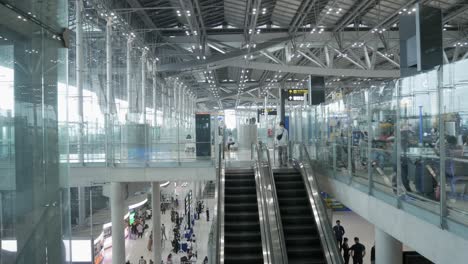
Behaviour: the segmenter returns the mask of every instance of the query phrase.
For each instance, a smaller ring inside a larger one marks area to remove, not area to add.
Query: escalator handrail
[[[261,156],[259,147],[253,143],[252,148],[252,153],[256,152],[257,156],[255,160],[255,181],[256,185],[257,201],[259,217],[262,244],[263,258],[263,264],[272,264],[276,263],[272,259],[272,253],[273,255],[272,246],[272,242],[270,229],[270,225],[268,217],[268,211],[266,199],[264,191],[265,189],[263,185],[262,179],[264,178],[262,161],[260,159]]]
[[[215,185],[215,194],[216,206],[214,211],[217,222],[216,231],[217,229],[216,236],[216,260],[209,263],[224,264],[224,190],[225,180],[224,169],[222,160],[223,156],[222,157],[223,149],[223,144],[219,144],[218,156],[217,173],[217,179]]]
[[[320,193],[316,176],[313,172],[312,167],[312,163],[307,148],[302,142],[298,144],[304,151],[305,157],[302,157],[303,160],[295,160],[299,166],[305,185],[316,222],[318,231],[324,252],[324,254],[328,264],[343,264],[343,258],[341,257],[341,253],[338,249],[337,243],[332,230],[332,225],[325,208],[325,205]],[[311,174],[305,169],[305,165],[309,166]]]
[[[281,260],[277,260],[279,263],[288,264],[288,258],[284,233],[278,200],[275,179],[274,181],[274,176],[270,157],[269,150],[265,144],[259,143],[261,149],[266,152],[267,161],[268,167],[268,175],[264,179],[269,181],[267,186],[270,187],[271,193],[273,199],[272,202],[274,210],[275,220],[276,220],[279,239],[281,250]]]

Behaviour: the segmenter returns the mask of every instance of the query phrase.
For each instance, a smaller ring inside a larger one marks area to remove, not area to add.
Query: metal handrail
[[[259,144],[260,148],[266,152],[268,168],[268,173],[267,177],[264,177],[264,180],[268,180],[270,184],[266,184],[269,188],[267,189],[271,191],[273,208],[278,231],[279,241],[281,249],[281,259],[279,260],[275,259],[275,263],[279,263],[288,264],[288,259],[285,241],[284,233],[278,200],[275,180],[274,179],[272,166],[269,151],[266,145],[260,142]],[[271,225],[270,228],[271,230]]]
[[[219,144],[218,155],[217,179],[215,185],[215,199],[217,202],[214,210],[215,216],[217,220],[216,235],[216,248],[215,246],[216,254],[216,260],[209,263],[224,264],[224,187],[225,183],[223,162],[222,161],[223,144]]]
[[[272,259],[273,250],[272,249],[272,242],[268,212],[267,200],[265,192],[265,187],[263,184],[263,179],[264,177],[263,172],[264,166],[261,160],[261,156],[259,146],[252,144],[252,153],[257,152],[257,159],[255,159],[255,177],[257,200],[258,210],[259,216],[262,246],[263,256],[263,264],[270,264],[275,263]]]
[[[336,240],[333,234],[332,225],[327,213],[326,212],[324,202],[320,194],[318,183],[316,176],[312,170],[312,163],[306,146],[302,143],[299,144],[303,148],[305,156],[300,160],[295,160],[300,169],[305,185],[316,222],[319,235],[326,259],[328,264],[343,264],[343,259],[337,245]],[[308,166],[310,173],[308,171],[305,166]]]

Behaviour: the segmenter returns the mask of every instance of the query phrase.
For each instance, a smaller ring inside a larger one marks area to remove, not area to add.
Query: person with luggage
[[[363,244],[359,243],[359,238],[357,237],[354,238],[355,243],[352,247],[351,245],[350,251],[352,252],[353,262],[353,264],[363,264],[363,259],[366,253],[365,251],[365,247]]]

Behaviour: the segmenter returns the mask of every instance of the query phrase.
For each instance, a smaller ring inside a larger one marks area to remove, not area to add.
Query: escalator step
[[[315,226],[309,225],[300,226],[294,225],[292,226],[283,224],[283,228],[285,235],[286,239],[289,235],[308,235],[313,236],[317,235],[317,230]]]
[[[225,244],[225,253],[228,254],[243,254],[245,253],[250,254],[263,251],[262,250],[262,245],[261,240],[257,241],[253,241],[253,242],[249,241],[245,241],[233,243],[229,243],[229,245]]]
[[[313,218],[309,216],[295,216],[286,215],[282,216],[282,223],[285,225],[314,225],[315,227],[315,222]]]
[[[225,204],[225,211],[234,212],[254,212],[258,211],[258,208],[257,203],[233,203],[230,201],[226,201]]]
[[[257,222],[240,222],[226,223],[225,221],[225,232],[252,232],[259,231],[260,229],[260,225],[257,219]]]
[[[225,198],[225,202],[234,203],[257,203],[257,196],[253,194],[248,194],[244,195],[240,194],[242,195],[226,195]]]
[[[280,212],[281,216],[291,215],[306,216],[311,216],[312,218],[312,213],[310,207],[308,206],[282,206],[281,200],[279,203],[280,208]]]
[[[260,231],[255,231],[247,232],[244,231],[240,232],[225,232],[225,235],[226,241],[230,242],[234,242],[253,241],[261,241],[261,235]]]
[[[282,197],[280,200],[281,205],[284,206],[303,206],[308,207],[310,203],[307,197],[292,197],[290,198]]]
[[[225,189],[225,195],[229,195],[252,194],[256,195],[256,189],[251,187],[232,187],[226,186]]]
[[[301,179],[301,181],[283,181],[276,183],[277,189],[304,189],[304,184]]]
[[[257,221],[259,217],[258,212],[259,211],[255,212],[247,212],[229,213],[225,213],[225,221],[232,221],[236,222],[245,221]]]
[[[289,198],[296,197],[303,197],[307,195],[307,193],[305,189],[296,190],[280,189],[277,188],[277,195],[280,201],[282,197],[291,197]]]
[[[303,245],[299,247],[289,247],[287,250],[289,260],[290,259],[316,259],[320,260],[324,259],[322,248],[315,248],[308,245]]]
[[[286,243],[287,245],[291,245],[295,246],[300,245],[320,245],[320,239],[318,235],[316,236],[311,236],[303,234],[297,235],[288,234],[286,238],[285,237]]]
[[[240,264],[238,263],[245,264],[263,264],[263,257],[261,253],[257,253],[259,254],[225,254],[225,258],[224,263],[227,264]]]

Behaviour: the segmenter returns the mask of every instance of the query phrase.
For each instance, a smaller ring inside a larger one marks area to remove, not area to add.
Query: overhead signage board
[[[287,97],[288,101],[303,101],[305,100],[305,96],[308,92],[308,90],[306,89],[288,89],[287,92],[288,92],[288,96]]]

